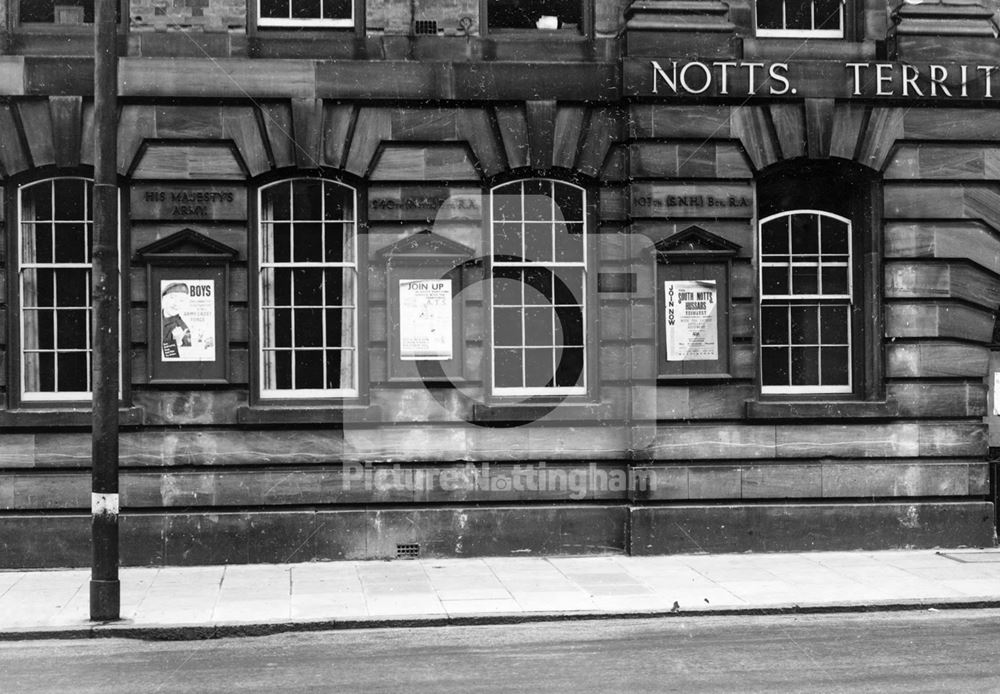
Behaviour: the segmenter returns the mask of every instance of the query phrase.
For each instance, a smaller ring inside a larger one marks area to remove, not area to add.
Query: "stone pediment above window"
[[[471,257],[474,253],[473,249],[469,247],[436,234],[427,228],[398,241],[378,251],[376,255],[388,261],[394,259],[455,258],[462,258]]]
[[[186,228],[164,238],[147,245],[137,251],[135,256],[140,260],[145,261],[172,262],[211,261],[222,262],[235,259],[238,255],[238,251],[225,244],[210,238],[190,228]]]
[[[654,244],[658,262],[674,262],[688,260],[715,258],[723,259],[735,256],[740,250],[741,246],[697,226],[693,225]]]

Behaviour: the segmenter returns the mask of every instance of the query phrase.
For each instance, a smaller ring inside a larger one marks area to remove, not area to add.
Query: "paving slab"
[[[297,629],[352,628],[687,614],[709,614],[762,611],[779,612],[1000,606],[1000,549],[943,551],[855,552],[737,555],[515,557],[195,567],[145,567],[121,569],[123,621],[98,625],[89,622],[89,570],[0,571],[0,638],[84,637],[102,635],[185,638],[268,633]]]

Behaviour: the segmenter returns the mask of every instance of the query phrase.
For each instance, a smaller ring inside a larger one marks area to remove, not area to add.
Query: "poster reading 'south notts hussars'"
[[[693,281],[669,281],[665,282],[666,312],[666,340],[668,361],[717,360],[719,356],[717,322],[717,290],[715,280],[697,280]]]
[[[172,279],[160,281],[161,307],[161,359],[165,362],[206,362],[215,361],[215,291],[214,280],[209,279],[183,280]]]

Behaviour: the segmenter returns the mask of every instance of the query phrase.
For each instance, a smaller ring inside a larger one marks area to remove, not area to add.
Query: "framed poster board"
[[[149,337],[150,383],[227,383],[227,379],[226,288],[227,274],[225,266],[190,267],[167,265],[152,265],[149,272]]]
[[[228,383],[228,276],[230,263],[238,255],[236,250],[191,229],[184,229],[138,250],[136,256],[147,264],[147,364],[148,382],[154,384],[213,384]]]
[[[732,259],[739,250],[738,246],[697,226],[692,226],[656,244],[657,377],[661,379],[722,379],[731,377],[730,280]]]

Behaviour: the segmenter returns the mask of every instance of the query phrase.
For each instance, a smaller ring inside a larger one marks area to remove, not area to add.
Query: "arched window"
[[[18,270],[20,350],[20,396],[23,401],[88,400],[91,392],[91,293],[92,181],[86,178],[64,177],[39,180],[20,186],[18,190]]]
[[[491,192],[490,249],[492,260],[491,307],[493,393],[498,395],[581,394],[586,393],[587,228],[587,192],[575,185],[553,179],[525,179],[497,186]]]
[[[760,221],[761,353],[761,384],[763,393],[852,393],[851,317],[853,302],[852,271],[852,227],[850,219],[818,210],[795,210],[770,216]]]
[[[259,332],[260,348],[259,391],[263,398],[301,398],[357,395],[357,269],[356,190],[336,181],[317,178],[296,178],[269,184],[259,190]]]
[[[851,162],[832,160],[793,160],[761,172],[756,187],[759,220],[757,246],[759,301],[759,373],[761,395],[812,396],[831,395],[836,398],[876,400],[884,395],[883,360],[880,335],[884,332],[880,291],[881,224],[879,214],[881,199],[875,172]]]

